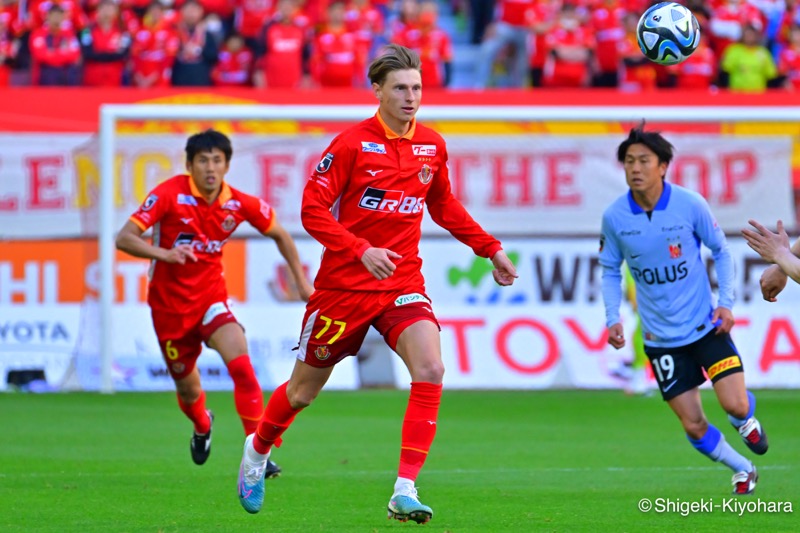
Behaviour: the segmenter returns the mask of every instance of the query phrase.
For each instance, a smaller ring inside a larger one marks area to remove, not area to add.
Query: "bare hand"
[[[789,238],[784,228],[782,221],[778,219],[777,226],[777,233],[772,232],[757,221],[751,219],[747,222],[757,230],[743,229],[742,234],[746,240],[751,249],[755,251],[765,260],[771,263],[775,263],[779,255],[790,252],[790,247]]]
[[[712,321],[716,326],[716,334],[729,333],[734,325],[735,321],[731,310],[723,307],[716,307],[712,316]]]
[[[397,260],[402,259],[402,256],[390,250],[383,248],[378,248],[370,247],[364,253],[361,258],[361,262],[374,277],[379,280],[383,280],[388,278],[396,271],[396,266],[392,260],[393,259]]]
[[[181,244],[167,251],[165,257],[161,260],[168,263],[184,265],[188,259],[192,262],[197,262],[197,258],[194,253],[191,245],[185,244]]]
[[[307,280],[303,279],[297,285],[298,294],[301,300],[307,303],[314,291],[313,287]]]
[[[499,250],[492,258],[491,260],[495,268],[492,272],[495,282],[501,286],[510,286],[518,276],[516,269],[512,262],[508,257],[503,250]]]
[[[621,322],[613,325],[608,328],[608,343],[613,347],[618,350],[625,346],[626,342],[624,336],[624,331]]]
[[[785,287],[789,278],[778,265],[772,265],[763,271],[760,280],[760,286],[763,299],[769,302],[777,302],[777,296]]]

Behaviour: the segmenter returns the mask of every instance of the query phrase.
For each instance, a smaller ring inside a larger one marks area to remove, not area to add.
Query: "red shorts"
[[[154,327],[165,363],[173,379],[177,380],[187,376],[195,367],[196,361],[202,350],[202,343],[206,343],[216,330],[227,323],[238,323],[226,302],[214,302],[202,313],[182,313],[170,310],[151,310]]]
[[[298,359],[314,367],[331,367],[349,355],[357,355],[370,326],[374,326],[383,336],[389,346],[394,350],[401,332],[410,325],[421,320],[428,320],[438,325],[429,300],[423,291],[367,292],[317,289],[312,295],[306,307],[299,347]]]

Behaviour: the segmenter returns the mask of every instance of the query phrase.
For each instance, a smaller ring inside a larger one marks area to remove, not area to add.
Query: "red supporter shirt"
[[[527,26],[530,19],[529,11],[533,8],[536,3],[535,0],[500,0],[499,7],[500,13],[498,19],[511,25],[520,27]]]
[[[778,63],[778,69],[780,73],[785,75],[795,91],[800,90],[800,51],[790,48],[786,48],[780,52]]]
[[[625,32],[622,26],[622,19],[625,13],[624,9],[618,6],[611,7],[603,5],[591,12],[591,26],[594,31],[596,46],[594,53],[598,65],[601,72],[614,72],[618,70],[619,58],[617,48],[618,42],[625,38]]]
[[[118,27],[104,29],[96,25],[91,25],[81,38],[86,46],[90,47],[95,54],[123,54],[128,48],[131,42],[131,38],[129,34]],[[121,86],[126,60],[124,56],[115,61],[94,61],[87,58],[84,64],[84,85],[91,86]]]
[[[158,79],[153,86],[160,87],[169,86],[171,81],[171,68],[180,46],[180,41],[177,34],[168,23],[163,22],[157,24],[155,28],[142,27],[134,34],[131,52],[133,67],[133,72],[146,77],[154,73],[158,73]]]
[[[322,87],[352,87],[356,79],[357,67],[363,63],[359,56],[359,51],[354,34],[346,31],[333,31],[325,29],[315,40],[314,49],[312,56],[312,73],[315,79]]]
[[[553,86],[568,86],[575,87],[582,86],[588,80],[589,66],[587,61],[572,62],[557,58],[553,58],[545,73],[545,84]],[[560,47],[580,47],[594,49],[595,43],[591,31],[579,26],[572,31],[556,25],[546,37],[547,52],[556,50]]]
[[[34,29],[44,25],[48,11],[54,4],[58,4],[64,11],[64,19],[63,28],[78,31],[87,25],[87,18],[80,5],[80,3],[74,0],[33,0],[29,7],[30,16],[30,27]]]
[[[266,54],[260,61],[260,68],[263,68],[267,86],[271,88],[298,88],[303,75],[303,49],[305,42],[306,30],[294,24],[285,24],[277,22],[267,27],[265,34]]]
[[[434,221],[470,247],[481,257],[489,257],[501,249],[501,244],[479,226],[452,194],[448,175],[446,143],[438,133],[413,121],[409,132],[400,138],[389,130],[378,114],[344,131],[333,140],[304,189],[301,214],[302,222],[307,232],[325,247],[320,268],[315,281],[315,288],[357,291],[391,291],[424,286],[421,270],[422,261],[418,254],[424,205]],[[401,255],[402,259],[395,261],[397,268],[392,276],[385,280],[376,280],[362,264],[360,258],[368,247],[387,248]]]
[[[231,52],[224,46],[219,53],[219,59],[212,72],[212,79],[215,85],[220,86],[244,86],[249,85],[251,71],[253,63],[253,54],[249,49],[243,48],[236,52]]]
[[[187,261],[184,265],[155,261],[151,262],[148,302],[153,310],[180,310],[187,313],[204,311],[209,299],[228,299],[221,260],[223,247],[240,222],[247,221],[261,233],[269,231],[274,219],[274,212],[270,205],[262,200],[232,188],[224,181],[218,199],[210,205],[205,201],[189,175],[179,175],[165,181],[152,190],[139,209],[129,219],[144,231],[153,225],[153,244],[167,250],[181,244],[191,244],[198,262]]]
[[[713,51],[709,46],[701,45],[693,54],[683,62],[675,66],[677,79],[677,87],[683,89],[708,89],[714,80],[717,74],[717,63],[715,55]]]
[[[54,34],[51,34],[48,28],[39,28],[31,33],[30,40],[31,54],[36,64],[41,64],[56,67],[60,67],[79,63],[81,56],[79,42],[73,30],[63,28]]]
[[[424,88],[442,88],[444,84],[444,63],[452,62],[453,54],[452,43],[447,32],[437,27],[426,31],[414,26],[405,26],[402,31],[392,37],[392,42],[405,46],[418,52],[420,56],[422,83]]]
[[[253,39],[257,38],[265,22],[271,18],[274,10],[274,4],[273,0],[241,0],[240,4],[235,13],[235,27],[238,33],[244,37]]]

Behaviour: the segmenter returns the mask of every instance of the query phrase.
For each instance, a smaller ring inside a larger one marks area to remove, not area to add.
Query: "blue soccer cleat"
[[[433,513],[432,509],[419,501],[416,488],[412,488],[396,493],[390,500],[388,506],[388,518],[393,518],[402,522],[406,522],[412,520],[420,524],[424,524],[428,522],[432,519]]]
[[[244,452],[240,467],[237,490],[240,503],[245,510],[249,513],[254,514],[259,512],[263,505],[265,490],[266,461],[261,463],[255,463],[248,460],[247,455],[248,447],[252,446],[253,436],[252,434],[246,438],[244,446]]]

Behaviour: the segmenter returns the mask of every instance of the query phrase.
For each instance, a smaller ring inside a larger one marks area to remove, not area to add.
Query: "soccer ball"
[[[637,35],[638,43],[643,54],[652,61],[664,65],[672,65],[680,63],[689,57],[699,45],[700,33],[698,21],[691,11],[683,5],[673,2],[662,2],[652,6],[645,11],[639,20],[637,27]]]

